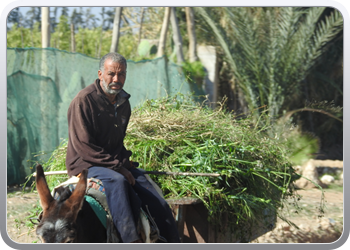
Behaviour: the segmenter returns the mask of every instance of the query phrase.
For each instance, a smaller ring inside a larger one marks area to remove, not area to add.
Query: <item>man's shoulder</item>
[[[97,94],[97,90],[95,86],[95,82],[94,82],[78,92],[78,93],[74,99],[84,99],[89,96],[92,95],[93,95]]]

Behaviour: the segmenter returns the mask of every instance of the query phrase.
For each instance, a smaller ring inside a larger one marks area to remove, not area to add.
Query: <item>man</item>
[[[93,177],[101,180],[105,189],[108,205],[112,215],[113,221],[120,235],[123,242],[142,242],[137,229],[137,223],[141,206],[145,208],[147,206],[159,229],[161,235],[169,242],[179,242],[179,237],[171,211],[167,203],[156,191],[150,183],[146,180],[145,176],[130,163],[129,158],[132,153],[125,148],[123,142],[131,113],[129,100],[130,96],[123,88],[126,78],[127,63],[124,57],[116,53],[109,53],[101,59],[98,74],[98,79],[92,84],[80,91],[70,104],[68,111],[69,141],[67,151],[66,164],[69,176],[79,175],[83,169],[89,168],[88,177]]]

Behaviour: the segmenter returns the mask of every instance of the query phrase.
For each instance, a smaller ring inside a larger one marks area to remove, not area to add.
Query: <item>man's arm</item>
[[[103,147],[98,146],[94,137],[95,133],[93,128],[92,113],[92,109],[88,101],[75,98],[72,102],[69,108],[68,113],[68,119],[70,146],[74,150],[81,160],[90,164],[93,166],[97,166],[113,168],[117,171],[122,166],[122,162],[117,159],[106,151]]]
[[[69,139],[69,147],[72,147],[72,150],[76,152],[82,162],[86,162],[93,166],[97,166],[106,167],[114,170],[125,176],[129,183],[133,185],[135,184],[135,180],[131,173],[126,169],[130,166],[122,166],[130,163],[128,159],[130,153],[123,152],[127,157],[122,162],[117,159],[104,150],[104,149],[96,144],[96,140],[94,138],[94,132],[92,118],[92,109],[87,101],[83,101],[78,98],[75,98],[70,105],[68,112]],[[127,151],[123,145],[122,151]]]

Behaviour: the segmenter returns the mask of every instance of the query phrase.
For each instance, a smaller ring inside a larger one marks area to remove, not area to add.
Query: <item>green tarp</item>
[[[33,172],[32,166],[40,157],[33,157],[41,152],[50,152],[56,148],[62,140],[68,138],[68,129],[66,115],[69,104],[78,91],[90,84],[96,79],[99,65],[99,59],[92,58],[85,55],[52,49],[44,49],[30,48],[26,49],[8,48],[7,53],[7,175],[8,185],[24,183],[26,176]],[[203,94],[193,85],[188,83],[180,67],[168,61],[166,57],[148,60],[138,62],[128,61],[127,76],[124,89],[132,95],[130,100],[132,109],[147,99],[153,99],[179,92],[184,93],[196,92],[196,94]],[[40,158],[47,158],[49,153]]]

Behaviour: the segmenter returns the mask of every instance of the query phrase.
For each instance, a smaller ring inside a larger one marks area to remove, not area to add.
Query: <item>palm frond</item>
[[[328,17],[326,17],[325,21],[320,23],[318,26],[314,36],[313,35],[312,41],[314,45],[311,49],[308,56],[309,66],[306,70],[308,70],[314,65],[312,65],[323,53],[327,44],[335,38],[343,29],[343,18],[340,12],[336,10]]]
[[[339,11],[334,10],[328,17],[324,18],[327,9],[323,7],[300,8],[296,7],[282,7],[260,8],[236,7],[226,8],[220,12],[225,21],[225,28],[215,20],[210,8],[197,7],[198,12],[208,24],[217,38],[218,44],[222,47],[231,69],[237,80],[238,84],[243,91],[248,107],[253,110],[260,106],[267,104],[271,117],[278,115],[288,95],[298,91],[301,82],[322,56],[327,48],[343,29],[343,20]]]

